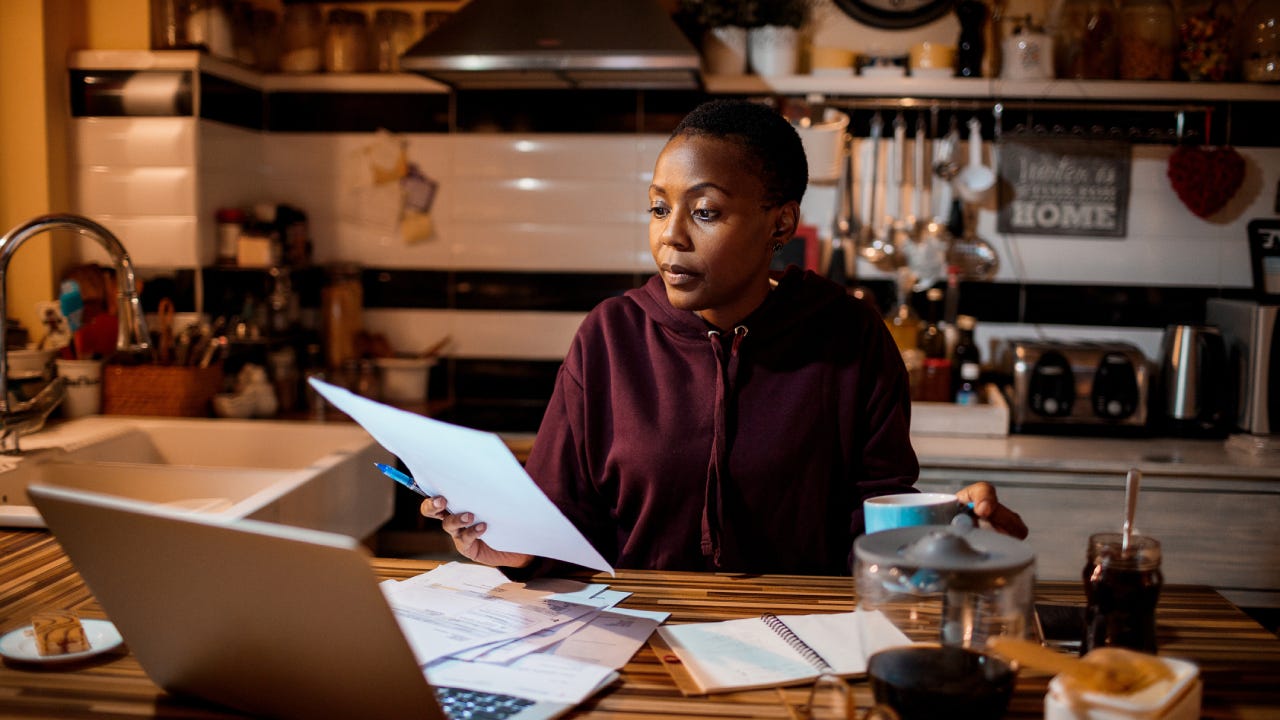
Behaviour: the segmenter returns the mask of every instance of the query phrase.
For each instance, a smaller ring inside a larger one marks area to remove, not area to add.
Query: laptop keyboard
[[[534,704],[532,700],[495,693],[469,690],[458,688],[446,688],[436,687],[435,692],[445,714],[453,720],[503,720]]]

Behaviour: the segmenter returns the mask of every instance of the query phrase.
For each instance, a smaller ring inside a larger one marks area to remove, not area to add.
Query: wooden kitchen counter
[[[1166,587],[1158,610],[1160,653],[1190,659],[1200,665],[1204,682],[1203,717],[1242,720],[1280,717],[1280,640],[1211,590],[1198,587]],[[222,718],[238,716],[197,701],[165,695],[147,679],[132,656],[122,651],[76,665],[54,668],[0,665],[0,718]],[[747,617],[767,611],[799,613],[849,610],[853,604],[850,578],[724,575],[627,571],[598,580],[632,593],[623,606],[670,612],[673,623]],[[763,690],[685,699],[648,648],[642,649],[623,670],[621,682],[598,695],[581,708],[580,716],[645,718],[744,717],[788,718],[785,702],[803,703],[806,689]],[[51,535],[45,531],[0,531],[0,633],[28,623],[33,612],[46,607],[72,609],[88,619],[106,617]],[[1042,718],[1047,676],[1022,671],[1008,718]],[[373,559],[374,572],[384,578],[408,578],[432,568],[435,562]],[[1041,599],[1071,603],[1081,600],[1078,583],[1042,583],[1036,588]],[[870,692],[865,681],[851,684],[862,710],[870,704]]]

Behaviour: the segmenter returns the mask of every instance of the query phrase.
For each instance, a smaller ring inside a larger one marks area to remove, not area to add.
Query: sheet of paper
[[[482,645],[522,637],[569,621],[594,610],[583,605],[551,601],[535,598],[530,601],[513,601],[502,597],[498,589],[483,592],[459,591],[402,581],[394,584],[383,583],[381,587],[419,663],[424,664]]]
[[[506,694],[537,700],[569,704],[576,704],[586,699],[616,675],[612,669],[545,654],[527,655],[508,666],[483,663],[472,663],[456,660],[446,660],[427,668],[426,674],[432,685]]]
[[[615,609],[602,611],[581,628],[548,650],[556,656],[574,659],[591,664],[621,669],[644,644],[654,630],[664,620],[650,616],[638,616],[620,612]]]
[[[491,647],[481,654],[465,653],[454,657],[482,662],[506,664],[526,655],[541,651],[566,639],[583,629],[594,618],[599,615],[600,611],[592,611],[572,621]]]
[[[561,560],[612,574],[612,567],[534,483],[498,435],[453,425],[378,403],[331,384],[311,378],[310,383],[326,399],[361,425],[371,436],[406,465],[417,484],[429,494],[447,496],[451,513],[471,512],[488,526],[483,540],[496,550],[523,553]]]

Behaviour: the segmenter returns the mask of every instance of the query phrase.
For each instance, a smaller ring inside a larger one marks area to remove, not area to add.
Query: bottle
[[[362,327],[363,288],[360,268],[353,265],[339,265],[330,269],[328,284],[323,287],[321,293],[322,318],[321,323],[326,350],[325,355],[327,367],[336,370],[343,368],[345,363],[358,360],[356,338]]]
[[[958,341],[959,332],[957,324],[960,290],[959,286],[960,268],[955,265],[948,265],[947,272],[947,279],[941,325],[946,341],[946,351],[944,358],[953,359],[954,349]]]
[[[1120,11],[1119,34],[1119,78],[1123,80],[1172,80],[1174,67],[1176,35],[1173,9],[1167,0],[1124,0]]]
[[[897,285],[897,302],[885,318],[889,331],[900,351],[912,351],[917,349],[920,329],[920,319],[917,313],[908,301],[908,296],[913,283],[909,281],[909,276],[906,281],[900,276]]]
[[[927,319],[919,331],[918,346],[925,354],[925,358],[940,359],[947,359],[946,337],[939,324],[938,316],[943,297],[943,290],[939,288],[931,288],[925,293],[928,304]]]
[[[978,385],[980,374],[980,366],[973,362],[965,362],[960,367],[960,383],[956,386],[955,397],[955,403],[959,405],[972,405],[979,404]]]
[[[309,380],[313,378],[323,381],[327,380],[325,361],[320,345],[316,343],[307,344],[306,353],[305,386],[304,390],[309,418],[314,421],[324,421],[326,413],[326,401],[310,384]]]
[[[973,337],[976,319],[968,315],[959,315],[956,322],[959,332],[956,345],[951,359],[953,371],[952,386],[956,391],[955,399],[957,403],[967,404],[977,400],[977,383],[980,372],[980,354]],[[967,378],[968,387],[964,386]]]
[[[984,36],[987,13],[987,6],[978,0],[962,0],[955,5],[955,12],[961,26],[957,47],[955,77],[982,77],[985,51],[985,41]]]
[[[1056,77],[1066,79],[1115,79],[1117,68],[1117,11],[1115,0],[1067,0],[1059,13],[1054,40],[1054,54]]]

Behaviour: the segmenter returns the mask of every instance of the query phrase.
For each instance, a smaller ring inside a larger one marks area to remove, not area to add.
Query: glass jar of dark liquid
[[[1083,581],[1087,598],[1085,635],[1081,653],[1086,653],[1096,647],[1116,646],[1152,653],[1156,651],[1155,615],[1158,598],[1163,581],[1161,569],[1161,551],[1159,542],[1152,538],[1133,535],[1127,551],[1122,549],[1123,539],[1121,533],[1098,533],[1090,537],[1087,562],[1083,570]]]

